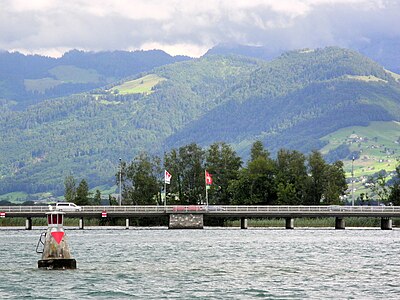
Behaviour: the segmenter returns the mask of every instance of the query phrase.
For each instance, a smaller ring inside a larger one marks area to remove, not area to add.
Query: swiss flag
[[[165,172],[165,182],[166,184],[170,184],[170,181],[172,176],[166,169]]]
[[[206,185],[212,185],[212,175],[206,171],[205,172],[205,177]]]

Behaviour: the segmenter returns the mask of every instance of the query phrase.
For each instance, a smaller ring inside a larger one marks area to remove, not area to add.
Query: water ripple
[[[34,252],[41,230],[26,231],[22,230],[0,230],[0,279],[0,299],[145,299],[261,299],[338,299],[377,299],[381,298],[396,299],[400,292],[397,280],[400,269],[399,253],[400,231],[360,230],[335,231],[327,229],[285,230],[263,229],[251,230],[223,229],[188,230],[156,230],[101,228],[91,230],[66,230],[71,250],[78,263],[78,270],[50,271],[37,269],[37,261],[41,257]]]

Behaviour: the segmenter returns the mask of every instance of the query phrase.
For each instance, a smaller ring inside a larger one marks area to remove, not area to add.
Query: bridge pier
[[[80,218],[79,223],[79,229],[82,229],[83,231],[84,227],[84,219],[83,218],[84,217]]]
[[[248,227],[248,219],[246,218],[241,218],[241,229],[247,229]]]
[[[344,219],[340,217],[336,217],[335,220],[335,229],[345,229],[345,223]]]
[[[392,230],[392,219],[390,218],[381,218],[381,229],[384,230]]]
[[[129,218],[126,218],[126,224],[125,229],[129,229],[129,225],[130,223]]]
[[[288,229],[294,229],[294,219],[292,218],[285,218],[285,228]]]
[[[203,229],[204,224],[203,219],[203,214],[185,214],[179,213],[177,214],[170,214],[169,217],[169,229]]]
[[[29,216],[26,220],[25,225],[25,229],[28,230],[32,230],[32,218],[30,217]]]

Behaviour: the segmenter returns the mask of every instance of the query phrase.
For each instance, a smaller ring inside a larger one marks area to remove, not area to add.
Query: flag
[[[166,169],[165,172],[165,182],[166,184],[170,184],[170,181],[172,176]]]
[[[212,175],[206,171],[205,172],[205,177],[206,185],[212,185]]]

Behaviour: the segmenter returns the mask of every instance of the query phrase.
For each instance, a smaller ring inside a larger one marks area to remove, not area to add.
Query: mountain
[[[148,75],[131,79],[118,85],[111,85],[104,89],[99,89],[86,93],[47,100],[20,111],[13,111],[7,103],[3,103],[0,116],[0,194],[16,191],[24,191],[31,194],[50,190],[61,195],[63,190],[63,179],[71,173],[76,177],[87,178],[91,186],[107,183],[112,185],[114,181],[113,176],[117,169],[118,159],[131,160],[138,152],[146,150],[161,150],[165,138],[189,122],[199,117],[208,110],[217,105],[215,95],[222,93],[242,76],[249,74],[258,66],[257,61],[244,58],[222,58],[212,57],[199,60],[177,63],[154,70],[150,80]]]
[[[236,55],[207,55],[201,58],[165,65],[92,91],[40,102],[20,111],[14,111],[7,101],[0,102],[0,194],[16,191],[23,191],[31,194],[46,191],[62,194],[64,178],[71,173],[77,178],[85,178],[93,186],[104,184],[113,185],[120,157],[129,162],[140,150],[161,155],[164,151],[193,142],[206,146],[216,141],[227,141],[245,158],[252,143],[260,139],[273,154],[280,148],[298,149],[305,152],[324,147],[328,142],[323,137],[341,128],[360,125],[365,126],[374,121],[400,121],[400,76],[387,71],[377,63],[352,50],[331,47],[322,49],[294,51],[285,53],[270,62]]]
[[[225,92],[225,104],[210,112],[173,135],[168,140],[173,146],[195,140],[201,143],[209,143],[209,137],[204,132],[204,128],[212,128],[212,138],[236,144],[243,144],[245,149],[255,139],[262,140],[273,152],[282,147],[308,151],[314,148],[318,149],[323,146],[320,137],[339,128],[355,125],[366,125],[372,120],[377,121],[398,119],[400,115],[398,77],[394,77],[377,64],[354,51],[332,47],[318,50],[295,51],[286,53],[270,63],[252,73],[250,78],[241,82]]]
[[[398,50],[400,47],[400,39],[396,38],[382,38],[380,39],[365,41],[361,42],[357,41],[351,44],[349,48],[359,52],[364,55],[377,62],[387,69],[396,73],[400,73],[400,54]],[[261,59],[267,60],[269,61],[276,58],[285,52],[290,51],[290,49],[281,49],[277,48],[272,45],[260,46],[251,46],[236,44],[223,43],[217,45],[210,49],[205,54],[205,56],[210,55],[239,55]]]
[[[0,52],[0,98],[14,100],[14,107],[20,109],[48,98],[60,97],[91,90],[139,73],[148,71],[156,67],[190,59],[182,56],[173,57],[160,50],[127,52],[128,51],[100,52],[86,52],[73,50],[66,53],[60,58],[45,57],[37,55],[25,55],[18,53]]]
[[[276,49],[272,47],[264,46],[251,46],[236,44],[223,43],[215,46],[207,51],[203,56],[214,55],[237,55],[267,60],[271,60],[277,57],[284,52],[282,49]]]

